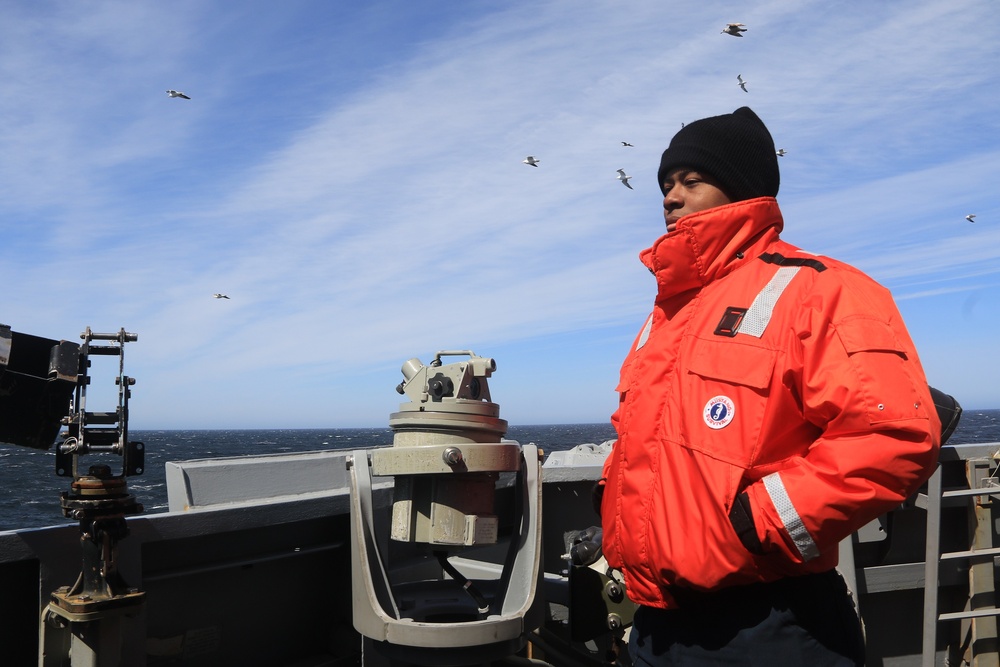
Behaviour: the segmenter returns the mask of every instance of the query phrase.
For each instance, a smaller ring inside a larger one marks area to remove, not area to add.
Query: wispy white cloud
[[[998,46],[966,41],[987,10],[974,1],[946,11],[935,2],[843,12],[822,3],[758,2],[733,15],[713,7],[671,8],[655,2],[585,4],[559,2],[471,6],[424,23],[411,7],[405,27],[369,8],[309,20],[305,6],[250,3],[238,11],[220,3],[134,6],[110,1],[94,11],[23,9],[0,53],[0,69],[20,76],[0,110],[15,120],[0,132],[0,176],[11,190],[0,211],[24,223],[0,258],[0,280],[16,284],[0,320],[41,335],[70,336],[84,326],[137,329],[135,417],[153,425],[317,425],[329,423],[325,404],[352,405],[349,425],[380,422],[394,404],[371,369],[389,369],[391,384],[402,360],[446,347],[498,348],[525,355],[545,337],[565,335],[567,344],[539,362],[536,379],[553,399],[551,405],[519,403],[517,421],[604,420],[617,364],[652,300],[652,284],[635,255],[663,231],[655,175],[659,153],[682,122],[751,104],[784,147],[782,194],[789,240],[857,264],[917,306],[932,294],[962,289],[961,279],[987,285],[999,271],[989,195],[1000,164],[994,98],[987,86]],[[591,399],[560,403],[557,384],[583,348],[596,371],[578,391]],[[751,28],[741,40],[718,34],[731,19]],[[968,379],[969,394],[1000,403],[980,379]],[[615,180],[618,167],[633,175],[633,192]],[[167,87],[187,90],[194,100],[168,100]],[[975,208],[981,216],[974,230],[960,219]],[[596,353],[592,340],[625,340]],[[520,163],[529,152],[543,159],[538,169]],[[751,82],[749,94],[736,87],[737,72]],[[210,299],[217,290],[232,295],[228,303]]]

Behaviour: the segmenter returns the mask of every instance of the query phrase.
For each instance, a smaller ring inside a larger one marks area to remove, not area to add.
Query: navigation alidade
[[[467,351],[442,351],[426,366],[414,358],[402,365],[404,380],[396,389],[411,400],[390,416],[393,446],[354,452],[350,466],[351,475],[354,627],[387,656],[404,659],[411,664],[454,665],[482,662],[483,655],[511,655],[525,645],[524,633],[536,627],[541,609],[534,596],[541,577],[541,509],[540,456],[536,447],[503,440],[507,427],[489,393],[488,379],[496,369],[495,361]],[[372,494],[372,477],[393,478],[393,495],[387,530],[380,523]],[[497,496],[505,492],[504,512],[497,511]],[[466,356],[466,360],[445,364],[445,356]],[[379,538],[387,531],[391,543]]]

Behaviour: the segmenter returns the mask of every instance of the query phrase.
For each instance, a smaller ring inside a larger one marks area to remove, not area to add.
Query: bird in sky
[[[632,177],[626,174],[622,168],[617,170],[618,175],[618,179],[629,189],[633,189],[629,182],[628,182]]]
[[[529,154],[522,162],[531,166],[537,167],[540,160]]]
[[[744,36],[740,33],[747,31],[747,30],[742,23],[729,23],[726,27],[722,32],[723,33],[738,37]]]
[[[749,92],[748,91],[746,87],[747,81],[743,80],[741,74],[738,74],[738,84],[741,89],[745,92]]]
[[[965,219],[970,222],[974,223],[976,215],[974,214],[970,214],[966,216],[965,215]]]
[[[776,151],[776,156],[780,157],[784,156],[786,154],[786,150],[782,148]]]
[[[229,299],[231,298],[227,295],[219,293],[215,293],[214,295],[213,293],[213,297],[217,299]]]
[[[634,147],[632,144],[624,141],[620,142],[622,143],[623,147]]]
[[[182,92],[174,90],[167,90],[168,97],[175,98],[191,99],[189,96]]]

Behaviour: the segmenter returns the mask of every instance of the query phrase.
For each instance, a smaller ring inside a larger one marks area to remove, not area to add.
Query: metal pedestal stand
[[[49,603],[41,614],[39,667],[65,666],[67,655],[73,667],[116,667],[120,666],[124,618],[139,615],[146,594],[125,582],[118,569],[118,545],[129,533],[125,516],[141,512],[143,508],[128,491],[125,477],[143,472],[144,447],[141,442],[128,442],[128,400],[134,379],[123,375],[123,345],[138,338],[122,330],[116,334],[94,334],[88,328],[81,337],[85,340],[80,351],[80,372],[71,413],[63,422],[68,427],[56,452],[57,475],[74,477],[69,491],[60,495],[64,517],[79,520],[82,567],[75,584],[52,591]],[[117,355],[119,359],[118,406],[115,412],[88,412],[85,407],[91,355]],[[123,456],[122,474],[114,475],[110,466],[103,464],[90,465],[85,475],[79,472],[79,457],[92,453],[109,453]],[[94,340],[116,341],[117,345],[92,346]],[[90,424],[102,424],[100,428],[91,428]]]

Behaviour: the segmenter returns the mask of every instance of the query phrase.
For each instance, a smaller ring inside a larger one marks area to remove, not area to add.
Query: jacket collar
[[[762,197],[716,207],[681,217],[674,232],[663,235],[649,248],[640,252],[640,259],[656,276],[660,298],[666,298],[693,289],[699,288],[727,274],[742,264],[760,254],[771,243],[776,240],[783,227],[783,220],[776,199],[769,197]]]

